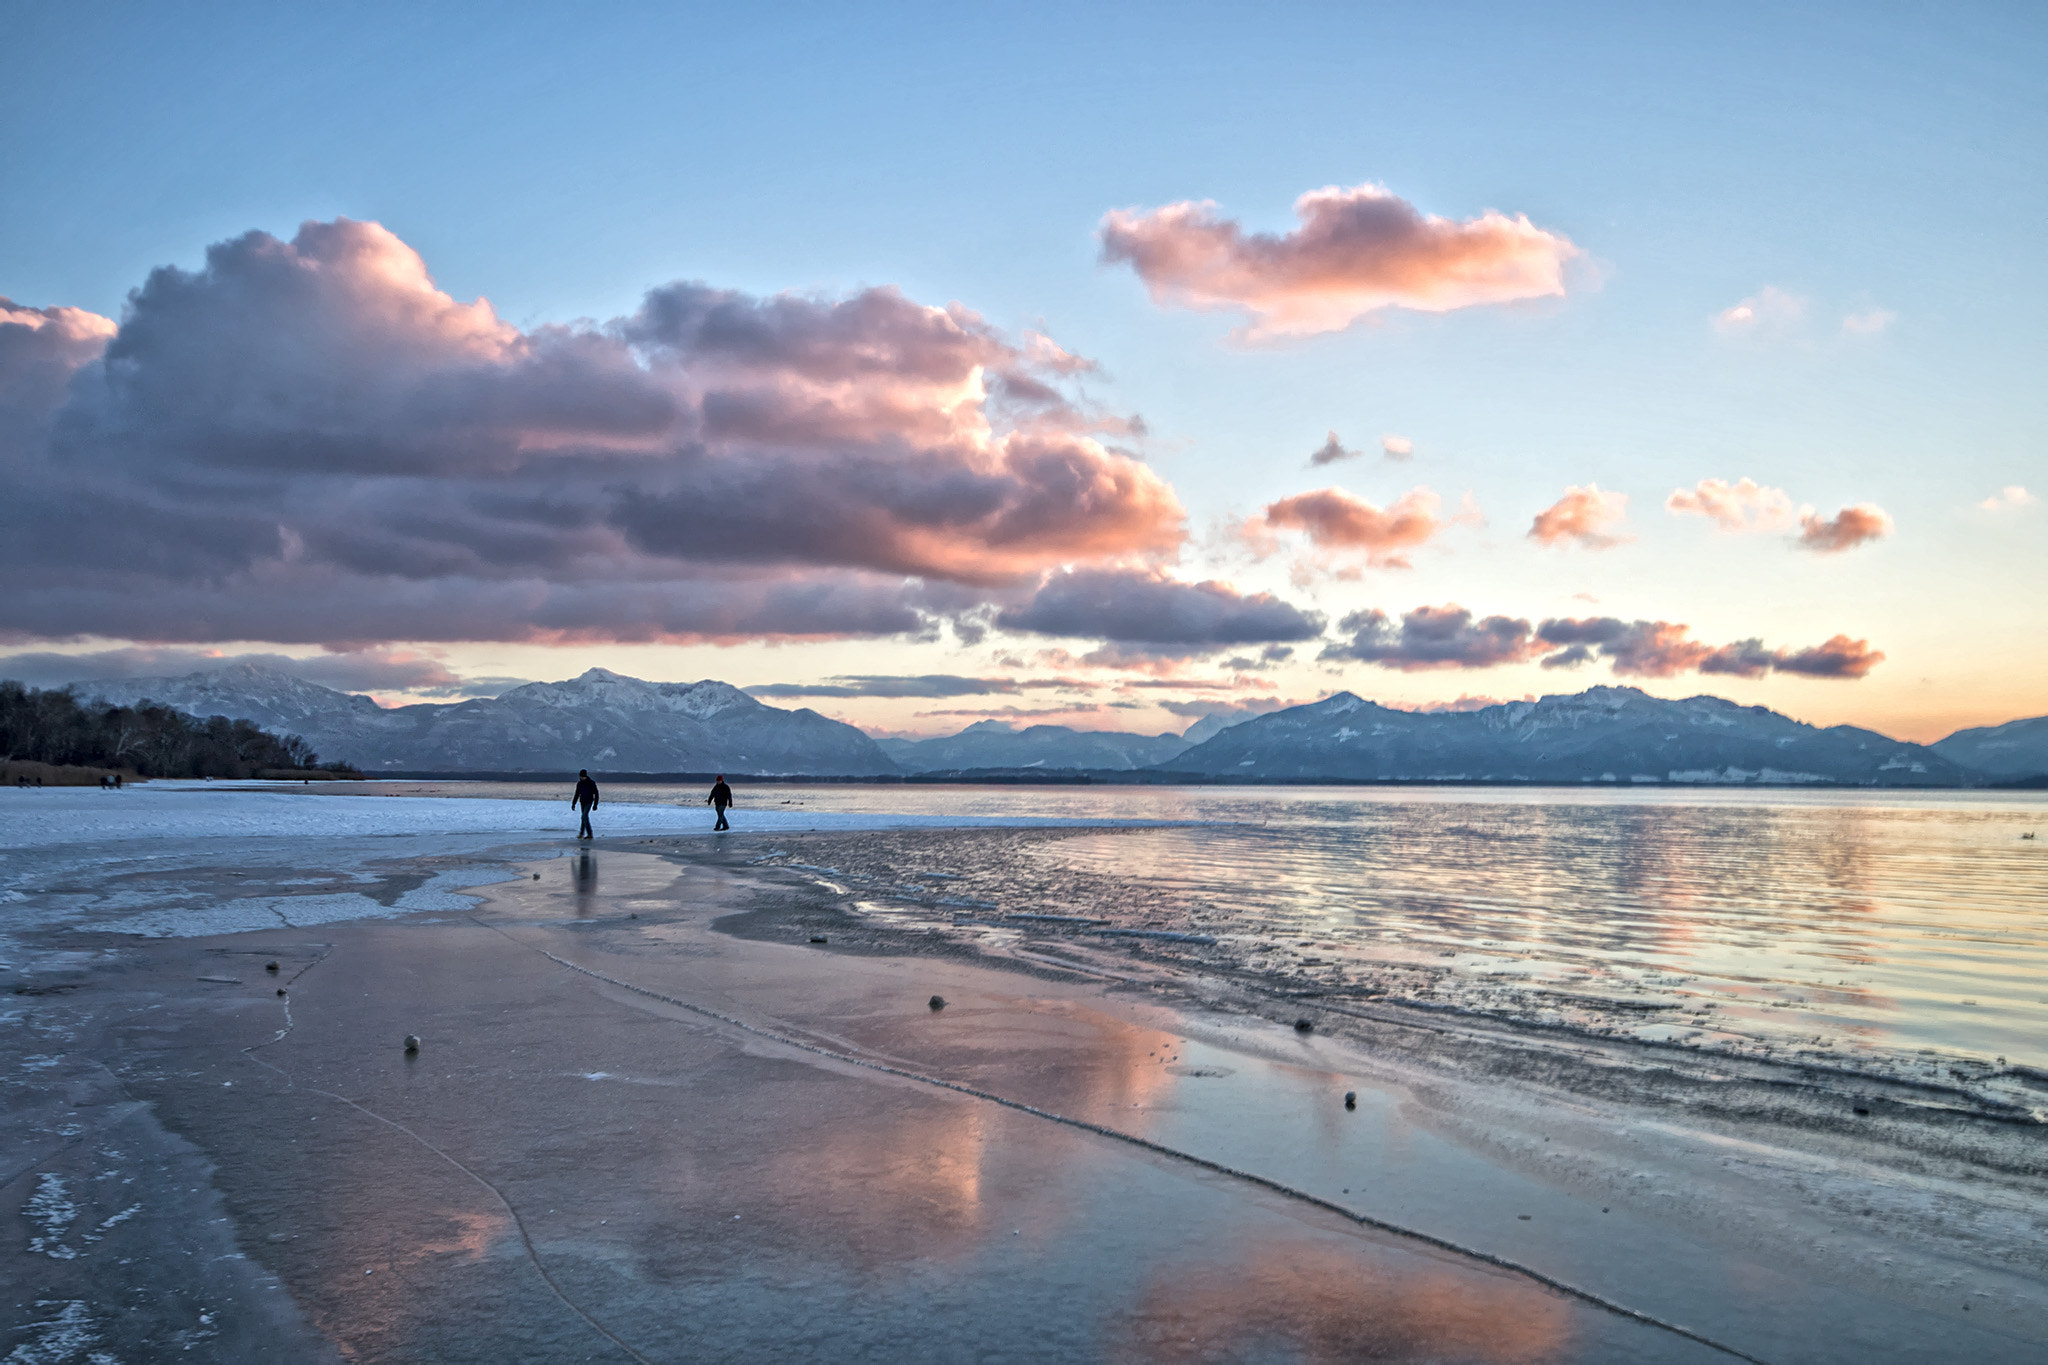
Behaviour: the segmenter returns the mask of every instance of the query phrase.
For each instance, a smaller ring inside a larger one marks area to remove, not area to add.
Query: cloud
[[[1319,467],[1340,461],[1359,457],[1363,452],[1359,450],[1346,448],[1341,443],[1337,433],[1332,429],[1327,435],[1326,442],[1310,456],[1309,464],[1313,467]]]
[[[1526,619],[1495,615],[1480,619],[1456,603],[1438,607],[1422,606],[1404,614],[1397,627],[1382,610],[1366,610],[1344,617],[1339,626],[1351,639],[1327,645],[1321,657],[1327,660],[1354,660],[1403,671],[1481,668],[1539,660],[1546,669],[1568,668],[1604,659],[1619,676],[1668,677],[1690,671],[1748,677],[1774,671],[1823,678],[1859,679],[1886,656],[1861,641],[1838,634],[1822,645],[1798,650],[1769,650],[1756,638],[1718,647],[1691,638],[1688,626],[1677,623],[1609,617],[1547,619],[1538,627]]]
[[[1886,331],[1897,318],[1897,313],[1876,306],[1844,315],[1841,325],[1843,332],[1855,335],[1875,335]]]
[[[1859,679],[1886,656],[1870,649],[1866,640],[1854,640],[1838,633],[1822,645],[1796,651],[1778,651],[1773,656],[1773,670],[1820,678]]]
[[[1391,433],[1382,436],[1381,443],[1384,458],[1392,461],[1401,462],[1409,460],[1414,455],[1414,446],[1412,440],[1403,436]]]
[[[2009,485],[1976,504],[1979,509],[1990,512],[1999,512],[2016,510],[2038,501],[2025,487],[2018,485]]]
[[[1528,536],[1547,546],[1573,542],[1592,549],[1608,548],[1623,543],[1627,538],[1611,531],[1626,519],[1627,495],[1619,492],[1604,492],[1594,483],[1582,487],[1570,486],[1556,503],[1536,515]]]
[[[1742,335],[1785,331],[1804,319],[1809,301],[1804,297],[1767,285],[1753,295],[1714,315],[1712,321],[1715,329],[1725,335]]]
[[[1811,509],[1802,509],[1798,542],[1801,547],[1824,553],[1838,553],[1889,535],[1895,527],[1892,518],[1874,503],[1860,503],[1843,507],[1831,518],[1823,518]]]
[[[1795,514],[1793,501],[1783,490],[1762,486],[1745,476],[1732,484],[1716,478],[1702,478],[1693,490],[1677,489],[1666,499],[1665,506],[1672,514],[1704,516],[1714,521],[1721,530],[1729,532],[1748,532],[1778,530],[1792,524]]]
[[[1320,550],[1363,554],[1368,564],[1381,567],[1410,568],[1409,552],[1424,545],[1452,524],[1440,516],[1441,498],[1424,486],[1412,489],[1385,509],[1346,491],[1332,487],[1287,497],[1272,503],[1245,525],[1246,536],[1255,548],[1270,553],[1277,531],[1300,531]]]
[[[1464,223],[1424,213],[1378,184],[1332,186],[1306,193],[1293,206],[1300,225],[1288,234],[1248,233],[1236,222],[1220,217],[1213,202],[1185,201],[1150,210],[1118,210],[1105,215],[1100,230],[1104,263],[1131,265],[1158,304],[1203,310],[1234,309],[1250,314],[1247,338],[1308,335],[1339,330],[1380,309],[1399,307],[1428,312],[1562,295],[1564,264],[1581,252],[1564,236],[1537,228],[1525,215],[1510,217],[1492,209]]]
[[[1561,651],[1542,660],[1545,668],[1571,667],[1599,656],[1608,660],[1617,676],[1666,677],[1699,668],[1715,654],[1715,647],[1690,639],[1688,626],[1661,621],[1624,621],[1614,617],[1546,620],[1538,630],[1534,642],[1536,648],[1564,646]]]
[[[1755,637],[1716,647],[1691,639],[1687,626],[1663,621],[1629,621],[1606,617],[1546,620],[1535,637],[1545,645],[1566,647],[1542,661],[1546,668],[1571,667],[1599,656],[1610,661],[1616,675],[1666,677],[1686,672],[1754,678],[1769,672],[1785,672],[1808,677],[1859,679],[1886,656],[1869,648],[1868,642],[1837,634],[1824,644],[1803,649],[1768,649]]]
[[[71,307],[29,308],[0,295],[0,442],[31,440],[58,410],[75,370],[97,358],[117,329],[112,319]]]
[[[160,268],[132,295],[120,328],[72,310],[8,310],[0,319],[0,474],[13,494],[0,509],[0,637],[342,643],[389,640],[719,640],[919,633],[1057,565],[1171,553],[1184,539],[1183,513],[1171,489],[1141,462],[1103,443],[1136,423],[1094,410],[1062,387],[1088,364],[1041,338],[1012,343],[960,305],[926,306],[884,287],[845,296],[756,297],[689,282],[655,288],[627,318],[523,331],[436,288],[419,255],[380,225],[343,220],[305,224],[289,243],[257,231],[210,248],[203,269]]]
[[[439,657],[419,651],[379,648],[298,657],[269,652],[227,653],[223,651],[161,646],[130,646],[82,653],[28,652],[0,655],[0,676],[39,686],[148,677],[167,677],[244,665],[274,668],[310,682],[348,692],[402,692],[430,696],[488,696],[528,680],[507,678],[465,678],[452,671]]]
[[[1526,660],[1532,649],[1530,621],[1498,615],[1476,620],[1468,609],[1452,604],[1441,607],[1423,606],[1404,614],[1398,627],[1377,608],[1350,614],[1338,626],[1352,638],[1326,647],[1321,656],[1326,659],[1351,659],[1409,672],[1445,668],[1480,668]]]
[[[1211,652],[1234,646],[1299,641],[1320,636],[1324,618],[1266,593],[1245,594],[1220,581],[1183,582],[1154,571],[1127,569],[1078,569],[1049,575],[1028,602],[1002,610],[995,623],[1003,629],[1048,635],[1101,639],[1129,654],[1174,657]],[[1117,663],[1119,658],[1107,655],[1095,662]]]

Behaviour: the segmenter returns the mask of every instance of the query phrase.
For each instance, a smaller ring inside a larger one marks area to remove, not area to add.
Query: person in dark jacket
[[[714,831],[724,831],[730,828],[726,818],[726,810],[733,802],[733,794],[725,779],[724,774],[718,775],[707,799],[707,803],[713,805],[717,818]]]
[[[581,809],[581,824],[578,839],[594,838],[590,817],[591,811],[600,801],[599,788],[586,770],[581,770],[571,803]]]

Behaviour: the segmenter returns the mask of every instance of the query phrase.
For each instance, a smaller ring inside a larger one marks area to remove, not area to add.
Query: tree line
[[[146,699],[133,707],[99,701],[82,702],[67,689],[35,689],[12,680],[0,682],[0,754],[9,760],[132,770],[143,777],[184,778],[248,778],[266,770],[317,768],[318,756],[302,737],[271,734],[249,721],[221,716],[199,719]],[[348,763],[334,763],[328,770],[355,771]]]

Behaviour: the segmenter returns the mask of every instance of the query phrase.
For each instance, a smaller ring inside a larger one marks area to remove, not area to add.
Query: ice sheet
[[[0,849],[145,839],[321,837],[325,838],[460,834],[525,836],[575,834],[576,814],[568,804],[481,798],[387,799],[309,794],[293,784],[153,782],[116,792],[92,788],[0,789]],[[1016,816],[979,817],[945,814],[755,810],[731,810],[734,833],[1051,825],[1129,825],[1144,821]],[[592,819],[599,838],[633,835],[709,833],[715,818],[706,807],[603,801]]]

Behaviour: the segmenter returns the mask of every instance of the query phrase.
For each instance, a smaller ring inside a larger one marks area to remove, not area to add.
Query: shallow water
[[[1193,962],[1221,958],[1297,988],[1312,986],[1756,1054],[1809,1055],[1943,1074],[1974,1062],[2048,1068],[2048,837],[2048,798],[2028,793],[1923,793],[1549,790],[1533,789],[829,786],[742,788],[737,828],[751,809],[1139,818],[1227,823],[1199,827],[950,841],[907,835],[872,846],[896,850],[846,884],[873,904],[940,905],[956,918],[996,921],[1015,913],[1102,917],[1111,925],[1215,936],[1214,948],[1172,947]],[[618,785],[613,800],[700,802],[696,788]],[[527,795],[526,784],[432,784],[450,794]],[[917,893],[918,873],[936,871],[957,879]]]

